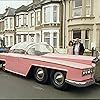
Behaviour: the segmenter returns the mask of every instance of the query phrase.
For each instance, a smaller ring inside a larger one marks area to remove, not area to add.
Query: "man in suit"
[[[85,49],[84,48],[83,44],[81,42],[80,44],[79,38],[76,38],[75,42],[73,46],[73,54],[76,55],[83,55]]]

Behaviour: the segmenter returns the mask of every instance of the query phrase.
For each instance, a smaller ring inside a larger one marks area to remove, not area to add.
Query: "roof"
[[[3,15],[4,14],[0,14],[0,19]]]
[[[0,19],[2,19],[3,15],[4,14],[0,14]]]
[[[29,5],[28,6],[28,11],[34,10],[35,9],[39,7],[41,7],[41,0],[34,0],[34,2]]]
[[[28,8],[28,6],[22,5],[22,6],[16,9],[15,13],[23,12],[27,12]]]
[[[45,4],[51,2],[60,2],[62,0],[42,0],[41,3],[41,4]]]
[[[7,9],[6,7],[6,11],[3,15],[3,17],[10,16],[14,16],[15,14],[16,9],[8,7]]]

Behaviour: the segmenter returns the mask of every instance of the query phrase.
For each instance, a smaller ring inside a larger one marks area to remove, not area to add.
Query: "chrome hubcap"
[[[64,80],[64,75],[60,72],[56,72],[54,75],[54,80],[56,84],[61,85],[63,84]]]
[[[40,81],[41,80],[44,78],[44,72],[42,68],[38,68],[37,71],[37,77]]]

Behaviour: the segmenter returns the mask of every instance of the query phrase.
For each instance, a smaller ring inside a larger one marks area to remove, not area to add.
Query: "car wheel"
[[[47,82],[48,80],[48,73],[47,69],[38,67],[36,67],[34,71],[34,76],[37,82],[42,83],[42,84]]]
[[[4,70],[5,72],[5,64],[3,63],[0,64],[0,69]]]
[[[61,90],[65,90],[69,88],[69,83],[68,85],[65,81],[66,73],[61,71],[52,71],[50,75],[51,84],[56,88]]]

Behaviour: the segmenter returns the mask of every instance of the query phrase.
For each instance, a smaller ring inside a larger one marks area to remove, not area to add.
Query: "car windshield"
[[[49,53],[53,53],[54,52],[54,48],[48,44],[44,43],[33,43],[25,42],[23,43],[19,43],[11,47],[10,52],[15,53],[23,54],[34,55],[41,55]]]
[[[49,53],[52,53],[53,52],[53,48],[49,45],[40,43],[41,44],[36,44],[29,47],[29,48],[26,52],[31,55],[41,55]]]

